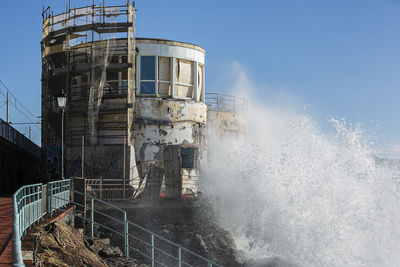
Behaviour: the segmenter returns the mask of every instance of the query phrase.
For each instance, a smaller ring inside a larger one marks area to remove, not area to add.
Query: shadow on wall
[[[23,185],[35,183],[40,182],[40,159],[24,151],[4,140],[0,138],[0,195],[10,195]]]

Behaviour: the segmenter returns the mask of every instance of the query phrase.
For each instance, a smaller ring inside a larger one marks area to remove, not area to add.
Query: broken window
[[[155,63],[155,56],[141,56],[140,59],[140,93],[143,94],[155,94]]]
[[[181,167],[184,168],[194,168],[194,161],[195,153],[195,149],[191,147],[185,148],[182,147],[181,150]]]

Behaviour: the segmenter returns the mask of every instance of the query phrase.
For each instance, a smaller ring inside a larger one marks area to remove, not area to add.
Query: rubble
[[[86,266],[107,267],[106,262],[102,259],[92,250],[86,246],[83,236],[78,231],[62,222],[55,222],[45,225],[39,232],[36,242],[36,247],[35,256],[36,266],[45,267],[59,267]]]
[[[46,225],[40,229],[37,235],[34,254],[35,258],[36,266],[43,267],[78,267],[82,266],[89,267],[146,267],[149,265],[140,264],[134,259],[124,257],[122,251],[117,247],[110,246],[110,240],[106,238],[99,239],[97,238],[93,239],[84,237],[79,229],[75,229],[62,222],[55,222]]]

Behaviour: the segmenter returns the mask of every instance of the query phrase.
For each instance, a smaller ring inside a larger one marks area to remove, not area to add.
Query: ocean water
[[[344,120],[330,119],[331,130],[327,134],[309,115],[268,108],[251,103],[248,113],[248,126],[246,139],[241,141],[237,138],[222,138],[213,136],[209,137],[208,166],[200,185],[202,192],[211,202],[218,214],[219,223],[232,234],[240,252],[242,261],[270,258],[278,258],[298,266],[400,266],[400,187],[395,168],[376,163],[375,154],[362,130],[348,125]]]

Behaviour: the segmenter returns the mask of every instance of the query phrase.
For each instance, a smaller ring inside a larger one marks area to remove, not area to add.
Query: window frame
[[[140,55],[138,64],[140,71],[138,77],[139,75],[139,84],[138,82],[139,88],[139,95],[150,96],[158,96],[158,56],[150,55]],[[154,57],[155,62],[154,65],[154,80],[141,80],[142,70],[141,66],[142,67],[141,63],[142,57]],[[142,93],[142,82],[153,82],[154,84],[154,93],[149,93],[151,94],[146,93]]]

